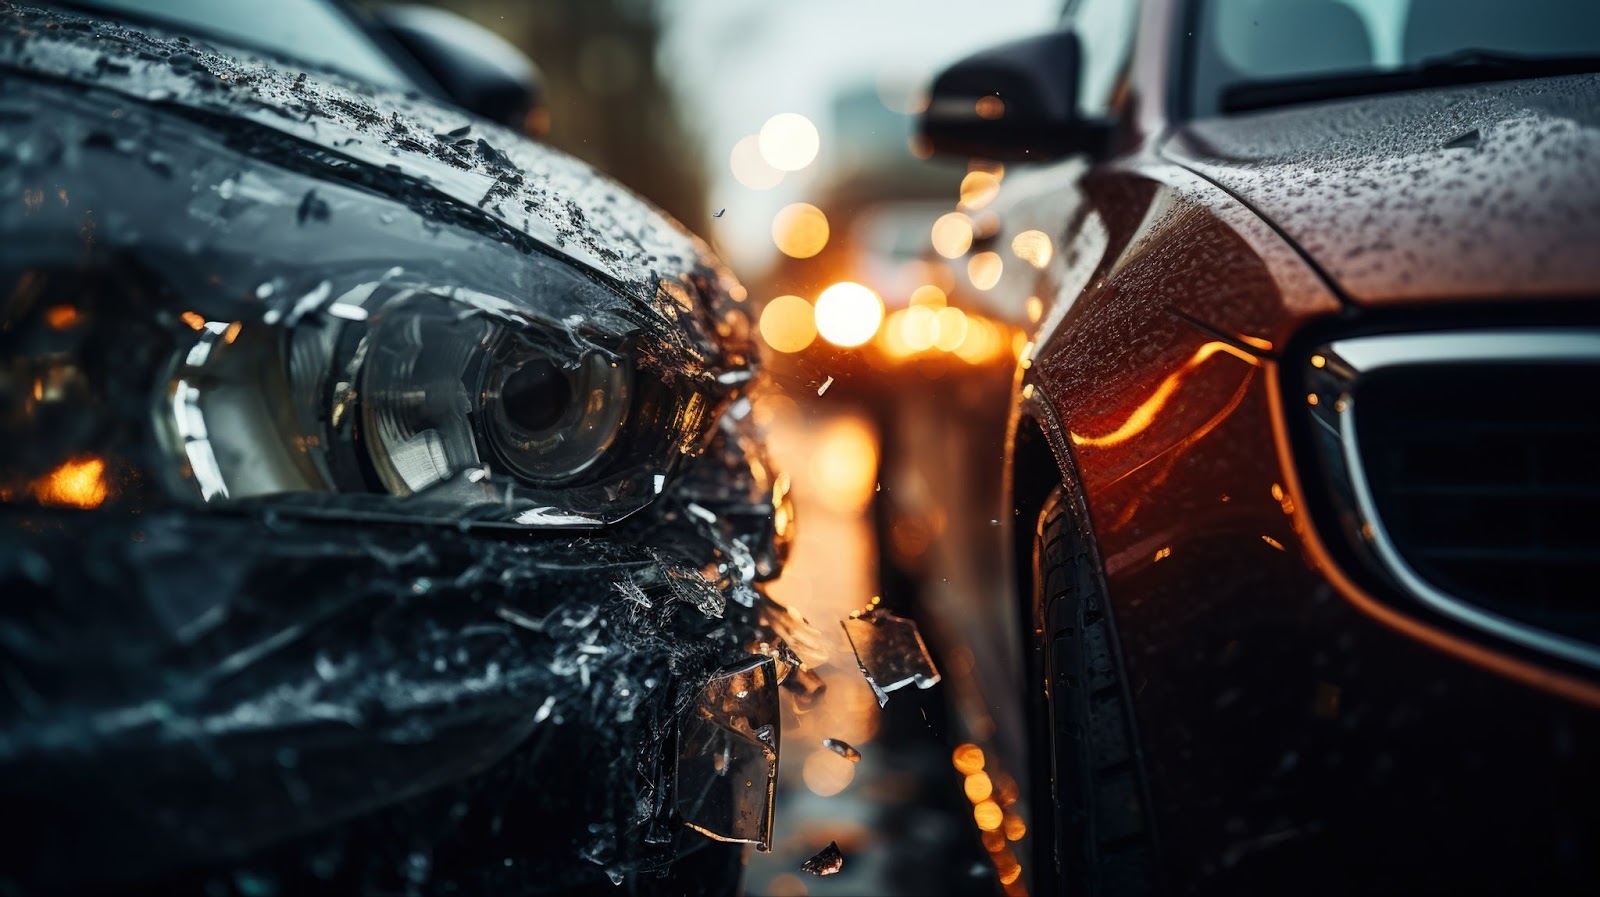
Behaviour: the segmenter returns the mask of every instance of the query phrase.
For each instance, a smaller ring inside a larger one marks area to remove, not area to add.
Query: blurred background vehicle
[[[1036,893],[1387,893],[1593,890],[1600,872],[1586,845],[1598,835],[1593,757],[1600,726],[1592,578],[1600,562],[1594,466],[1577,458],[1600,428],[1600,405],[1579,401],[1600,375],[1600,264],[1590,248],[1600,235],[1600,182],[1591,163],[1600,134],[1600,11],[1584,3],[1148,0],[1143,4],[1086,1],[1072,6],[1062,29],[972,55],[938,76],[920,130],[935,152],[1043,165],[1030,183],[1009,175],[997,206],[1028,227],[1027,209],[1050,210],[1036,247],[1012,238],[1046,262],[1010,290],[1036,310],[1015,387],[1005,523],[1016,573],[1013,594],[988,604],[1020,637],[1029,719],[1031,765],[1032,881]],[[977,684],[1004,682],[1018,658],[975,640]]]

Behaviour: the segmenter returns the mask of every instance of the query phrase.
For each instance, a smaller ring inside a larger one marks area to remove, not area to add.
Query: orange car
[[[1035,893],[1417,893],[1594,889],[1600,864],[1600,464],[1600,60],[1600,5],[1559,0],[1087,0],[1070,6],[1063,30],[968,58],[937,79],[921,132],[933,151],[1083,170],[1048,201],[1050,256],[1030,290],[1045,303],[1036,335],[1020,362],[1008,451],[1018,594],[1014,615],[1030,721]],[[1004,680],[1004,651],[975,657],[980,679]]]

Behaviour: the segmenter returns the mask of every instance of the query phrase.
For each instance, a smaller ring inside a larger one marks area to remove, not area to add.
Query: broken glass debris
[[[875,608],[854,615],[840,622],[855,653],[859,667],[882,707],[887,704],[889,693],[914,683],[920,690],[930,688],[941,680],[915,622]]]
[[[844,858],[836,843],[831,841],[828,845],[802,864],[799,870],[819,876],[826,876],[839,873],[842,869]]]
[[[760,851],[770,850],[781,719],[777,697],[777,673],[771,657],[754,657],[716,673],[705,687],[682,733],[677,776],[678,808],[687,826],[715,840],[754,844]]]

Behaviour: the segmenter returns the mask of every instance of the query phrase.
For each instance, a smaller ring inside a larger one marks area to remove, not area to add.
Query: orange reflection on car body
[[[105,478],[105,461],[92,455],[69,460],[33,483],[31,491],[38,502],[45,505],[89,509],[97,507],[103,503],[110,493],[110,488]]]
[[[1218,352],[1225,352],[1254,366],[1260,361],[1253,355],[1226,342],[1212,341],[1202,345],[1181,368],[1163,380],[1150,397],[1136,407],[1126,420],[1114,430],[1100,436],[1089,436],[1073,432],[1070,437],[1075,445],[1091,447],[1105,447],[1123,443],[1147,429],[1190,373]]]
[[[80,322],[80,316],[76,308],[70,305],[63,304],[52,306],[46,310],[46,321],[53,330],[62,331],[75,327]]]

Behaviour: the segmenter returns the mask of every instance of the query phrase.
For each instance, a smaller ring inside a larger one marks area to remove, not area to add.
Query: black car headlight
[[[0,125],[0,184],[29,199],[0,212],[0,501],[135,510],[182,505],[333,516],[535,527],[599,527],[639,511],[686,476],[751,376],[752,338],[731,277],[698,245],[613,186],[558,158],[529,153],[520,167],[410,164],[415,147],[374,150],[400,132],[373,121],[338,142],[348,156],[266,129],[211,128],[166,111],[95,94],[18,86],[19,96],[52,110],[49,129]],[[108,122],[139,136],[146,151],[126,154],[105,132]]]

